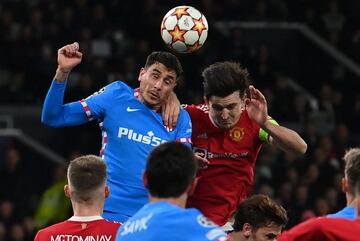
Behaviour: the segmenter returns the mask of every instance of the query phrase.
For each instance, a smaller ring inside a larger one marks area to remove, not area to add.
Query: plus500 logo
[[[134,132],[134,130],[122,127],[120,127],[118,133],[118,137],[121,138],[126,136],[129,140],[131,140],[142,143],[154,146],[160,145],[162,143],[167,142],[166,140],[162,140],[162,139],[153,135],[155,134],[151,131],[146,134],[148,135],[145,135]]]

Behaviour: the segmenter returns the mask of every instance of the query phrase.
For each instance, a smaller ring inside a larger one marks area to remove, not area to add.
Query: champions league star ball
[[[204,43],[207,37],[208,33],[208,24],[206,19],[204,15],[199,11],[193,7],[189,6],[178,6],[170,10],[164,17],[161,24],[161,36],[167,46],[173,50],[179,53],[190,53],[195,51],[201,47]]]

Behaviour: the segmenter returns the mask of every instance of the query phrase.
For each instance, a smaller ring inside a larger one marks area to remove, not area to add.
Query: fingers
[[[167,105],[165,103],[164,106],[163,104],[161,108],[162,112],[162,118],[164,125],[169,132],[169,109]]]
[[[79,43],[77,42],[72,43],[74,44],[70,44],[63,47],[58,50],[58,54],[62,54],[68,57],[77,57],[81,58],[83,53],[79,52]]]
[[[180,114],[180,108],[177,108],[175,109],[173,114],[169,116],[169,125],[171,129],[171,130],[175,128],[178,118],[178,117]]]
[[[250,85],[249,88],[250,94],[250,98],[253,99],[265,99],[264,95],[257,89],[252,85]]]
[[[205,158],[203,153],[194,153],[196,159],[197,159],[199,166],[200,169],[204,169],[208,167],[209,163],[208,159]]]

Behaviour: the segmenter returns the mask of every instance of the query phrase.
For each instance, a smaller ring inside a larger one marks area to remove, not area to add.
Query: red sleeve
[[[318,218],[313,218],[298,225],[287,231],[286,231],[280,235],[277,239],[279,241],[313,241],[311,240],[323,241],[324,239],[324,233],[322,230],[321,220]]]

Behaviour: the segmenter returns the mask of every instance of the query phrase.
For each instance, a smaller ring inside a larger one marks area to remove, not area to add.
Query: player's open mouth
[[[154,99],[159,99],[159,95],[155,92],[149,92],[151,98]]]

